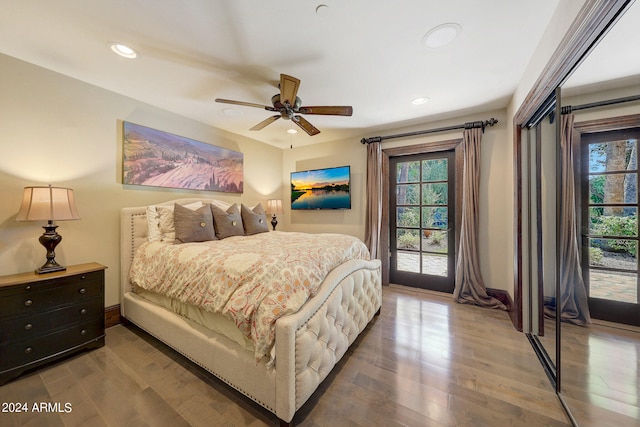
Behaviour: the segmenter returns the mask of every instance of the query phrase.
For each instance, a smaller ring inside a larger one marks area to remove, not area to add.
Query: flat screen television
[[[350,166],[342,166],[336,167],[303,171],[291,172],[291,210],[297,210],[343,209],[351,209],[350,181]]]

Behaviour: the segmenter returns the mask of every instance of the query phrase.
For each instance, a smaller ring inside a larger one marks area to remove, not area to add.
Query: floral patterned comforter
[[[247,236],[237,236],[219,240],[198,243],[170,244],[159,242],[145,242],[136,252],[130,274],[132,283],[143,288],[201,307],[208,311],[220,313],[234,322],[244,335],[255,344],[256,361],[269,354],[275,339],[275,323],[278,318],[297,311],[309,298],[314,296],[327,274],[336,267],[350,259],[369,259],[369,253],[365,245],[355,237],[338,234],[312,234],[276,231]]]

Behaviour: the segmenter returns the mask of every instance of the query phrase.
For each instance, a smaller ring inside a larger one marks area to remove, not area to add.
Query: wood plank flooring
[[[318,390],[295,416],[295,426],[566,426],[569,422],[525,336],[514,330],[506,312],[453,303],[450,297],[397,286],[385,287],[382,311]],[[278,426],[276,417],[134,326],[119,326],[107,329],[106,346],[30,373],[0,388],[0,403],[23,402],[29,406],[29,413],[0,413],[0,426]],[[606,410],[581,400],[580,413],[588,422],[580,425],[604,425],[589,417],[605,417],[613,414],[616,421],[638,421],[611,410]],[[68,413],[30,411],[33,405],[41,402],[70,403],[72,408]],[[639,403],[627,402],[626,410]],[[584,388],[576,382],[576,393]],[[575,352],[585,350],[574,344]],[[576,366],[585,361],[576,359]]]

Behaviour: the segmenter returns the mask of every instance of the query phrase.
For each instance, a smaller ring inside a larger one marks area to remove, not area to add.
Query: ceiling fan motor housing
[[[295,101],[293,105],[291,105],[287,102],[283,103],[280,102],[280,93],[274,95],[271,99],[273,105],[281,114],[282,118],[287,119],[291,119],[294,113],[297,113],[302,104],[302,102],[300,98],[296,96]]]

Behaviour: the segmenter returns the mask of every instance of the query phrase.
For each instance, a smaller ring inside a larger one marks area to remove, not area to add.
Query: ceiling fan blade
[[[275,115],[266,119],[252,127],[250,130],[255,131],[263,129],[263,128],[272,123],[281,117],[281,115]]]
[[[219,98],[215,98],[215,102],[231,104],[238,105],[253,107],[264,109],[270,111],[277,111],[274,107],[270,106],[266,106],[261,104],[245,102],[240,101],[230,100]]]
[[[294,77],[283,74],[280,74],[280,102],[283,103],[287,102],[291,105],[295,104],[298,89],[300,84],[300,80]]]
[[[292,121],[295,123],[305,131],[308,135],[312,136],[320,133],[320,130],[319,130],[304,118],[301,116],[296,115],[292,117]]]
[[[331,115],[351,116],[353,112],[353,108],[350,106],[304,106],[299,108],[297,112],[304,114]]]

